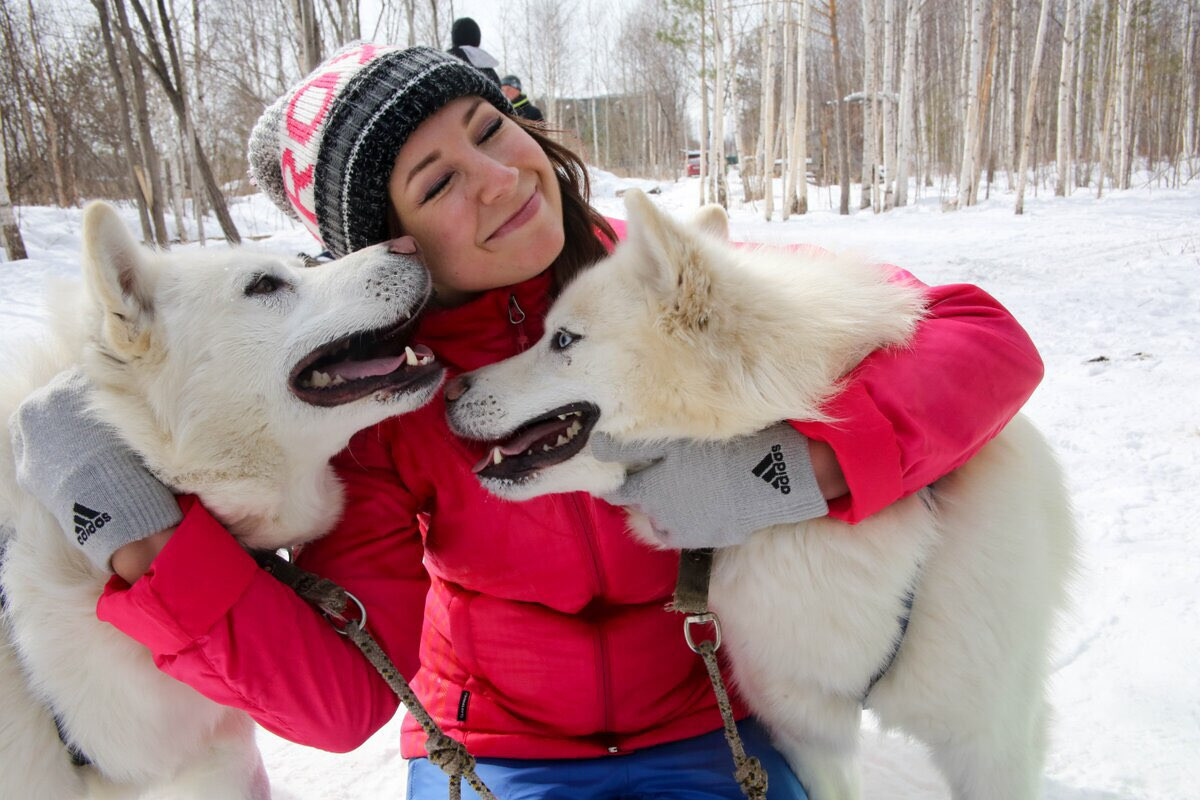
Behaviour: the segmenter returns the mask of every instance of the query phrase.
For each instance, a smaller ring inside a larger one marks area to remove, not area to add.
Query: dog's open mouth
[[[419,316],[418,312],[392,326],[354,333],[318,348],[303,358],[289,375],[289,389],[299,399],[308,404],[325,407],[342,405],[381,391],[393,395],[417,391],[441,380],[445,372],[428,347],[411,343],[411,335]]]
[[[579,402],[562,406],[521,426],[510,437],[493,445],[486,456],[472,469],[481,478],[515,481],[530,477],[535,472],[566,461],[581,451],[600,415],[598,407],[590,403]]]

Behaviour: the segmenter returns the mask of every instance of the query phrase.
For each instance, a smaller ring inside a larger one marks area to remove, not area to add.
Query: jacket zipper
[[[526,319],[526,314],[520,306],[515,294],[510,294],[508,305],[508,317],[509,321],[515,328],[517,335],[516,341],[519,352],[523,352],[528,348],[529,340],[524,323]]]
[[[596,597],[605,595],[606,585],[596,539],[596,532],[584,507],[584,500],[580,494],[576,494],[571,497],[571,504],[576,516],[578,525],[587,546],[596,582]],[[601,702],[603,711],[602,730],[608,733],[612,728],[612,697],[611,678],[608,660],[608,643],[603,623],[596,625],[597,647],[599,663],[601,692]],[[617,753],[616,747],[608,747],[609,753]]]

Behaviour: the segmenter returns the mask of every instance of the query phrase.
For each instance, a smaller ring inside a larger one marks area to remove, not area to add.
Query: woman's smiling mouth
[[[487,238],[486,242],[494,242],[521,227],[535,216],[540,209],[542,204],[540,191],[535,188],[530,197],[515,214],[508,219]]]

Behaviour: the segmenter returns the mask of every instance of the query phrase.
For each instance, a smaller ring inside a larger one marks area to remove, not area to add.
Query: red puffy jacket
[[[519,504],[500,501],[481,490],[470,469],[483,452],[449,434],[440,397],[426,408],[360,433],[336,463],[346,486],[346,511],[335,532],[303,548],[301,565],[346,587],[368,607],[370,628],[408,677],[436,720],[477,755],[499,757],[591,757],[672,741],[716,729],[721,724],[701,662],[683,643],[681,618],[663,609],[673,587],[677,557],[644,548],[626,533],[623,512],[582,494],[551,496]],[[354,749],[395,713],[396,699],[357,650],[288,589],[263,572],[200,504],[184,499],[185,518],[146,576],[131,586],[114,577],[99,602],[98,615],[150,648],[159,667],[217,701],[245,709],[265,727],[291,740],[331,750]],[[854,522],[921,488],[968,459],[1016,413],[1042,377],[1042,365],[1026,333],[998,303],[978,288],[961,285],[929,288],[930,312],[910,350],[874,353],[857,368],[831,410],[840,423],[796,425],[803,433],[833,445],[852,492],[831,505],[831,516]],[[545,274],[523,284],[486,293],[466,305],[428,314],[417,335],[454,371],[473,369],[512,355],[538,339],[549,300],[549,279]],[[405,757],[423,754],[423,735],[409,720],[402,736]]]

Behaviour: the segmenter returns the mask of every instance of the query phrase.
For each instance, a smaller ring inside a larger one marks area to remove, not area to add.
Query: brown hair
[[[606,219],[590,205],[590,181],[585,164],[573,150],[549,138],[547,129],[540,124],[509,115],[510,119],[539,144],[551,162],[559,183],[562,205],[564,232],[564,247],[550,267],[554,278],[553,294],[556,294],[581,271],[607,255],[610,248],[617,243],[617,236]],[[389,237],[395,238],[404,234],[398,214],[389,199],[387,224]]]
[[[513,116],[514,121],[540,145],[553,165],[558,179],[562,201],[565,242],[563,250],[551,265],[554,277],[555,294],[581,271],[607,255],[609,250],[617,241],[617,236],[605,218],[590,205],[590,181],[585,164],[574,151],[550,138],[542,125]],[[607,243],[598,237],[603,236]]]

